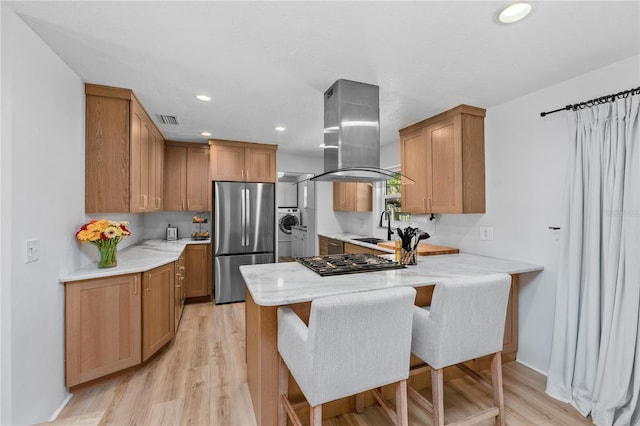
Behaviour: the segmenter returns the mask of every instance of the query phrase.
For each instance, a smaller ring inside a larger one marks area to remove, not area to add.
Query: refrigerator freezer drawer
[[[218,256],[214,257],[214,291],[216,304],[245,301],[245,284],[239,270],[239,266],[246,265],[270,263],[274,262],[274,253],[266,253],[264,254],[257,254]]]

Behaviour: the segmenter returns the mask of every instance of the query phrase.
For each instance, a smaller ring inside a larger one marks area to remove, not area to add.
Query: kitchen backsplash
[[[154,213],[149,213],[145,214],[144,227],[144,235],[145,239],[166,239],[166,229],[169,224],[178,228],[178,238],[186,238],[190,237],[192,232],[202,232],[209,231],[211,234],[211,218],[209,212],[200,213],[190,212],[158,212]],[[193,222],[193,216],[204,217],[208,219],[207,223],[199,224]]]

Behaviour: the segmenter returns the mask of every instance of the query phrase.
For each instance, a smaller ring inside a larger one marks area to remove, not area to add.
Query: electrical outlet
[[[25,263],[33,262],[39,260],[39,239],[26,240],[26,258]]]
[[[480,232],[480,237],[479,237],[481,241],[492,241],[493,239],[493,228],[491,227],[481,227],[479,228]]]

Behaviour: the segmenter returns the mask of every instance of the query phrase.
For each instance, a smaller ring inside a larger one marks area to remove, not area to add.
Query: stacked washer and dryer
[[[296,208],[283,207],[278,209],[278,256],[292,256],[292,227],[295,226],[300,225],[301,219],[300,210]]]

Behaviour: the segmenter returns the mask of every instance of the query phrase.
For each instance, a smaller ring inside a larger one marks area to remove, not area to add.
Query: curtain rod
[[[540,115],[541,117],[561,111],[567,110],[571,110],[575,111],[580,109],[588,108],[597,105],[612,102],[616,99],[625,98],[631,96],[640,94],[640,86],[633,89],[628,90],[609,95],[604,96],[583,102],[566,106],[552,111],[545,112],[541,112]]]

